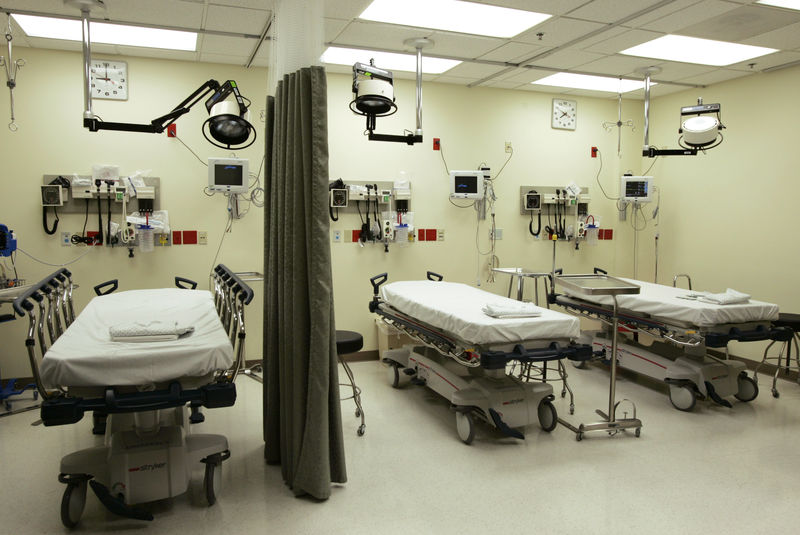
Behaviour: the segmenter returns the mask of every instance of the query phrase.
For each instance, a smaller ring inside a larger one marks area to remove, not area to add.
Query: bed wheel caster
[[[357,417],[357,418],[361,416],[361,411],[358,409],[356,409],[355,412],[355,417]]]
[[[456,411],[456,427],[459,438],[467,445],[471,444],[475,436],[475,422],[471,411]]]
[[[576,432],[576,441],[581,442],[583,438],[583,434],[582,432],[578,432],[577,434]]]
[[[203,482],[204,494],[208,506],[213,506],[216,502],[217,496],[220,492],[221,480],[221,474],[222,462],[230,457],[230,453],[226,451],[221,453],[212,455],[202,460],[205,465],[205,473]]]
[[[751,401],[757,397],[759,391],[758,386],[755,380],[744,373],[746,372],[741,372],[737,379],[738,391],[734,396],[738,401],[747,402]],[[774,398],[778,397],[777,389],[773,389],[772,391]]]
[[[569,407],[569,414],[572,415],[574,414],[574,405],[572,402]]]
[[[550,432],[554,430],[558,422],[558,415],[555,407],[549,400],[542,400],[538,407],[538,417],[540,425],[545,432]]]
[[[777,389],[773,389],[772,392],[773,397],[777,399],[778,397],[779,399],[780,395]]]
[[[636,428],[634,432],[635,437],[639,438],[641,434],[641,428]]]
[[[357,430],[357,435],[359,436],[363,436],[365,433],[365,424],[361,424]]]
[[[85,506],[86,501],[88,476],[65,479],[67,486],[62,497],[61,508],[61,519],[64,526],[70,529],[75,528],[79,522]]]

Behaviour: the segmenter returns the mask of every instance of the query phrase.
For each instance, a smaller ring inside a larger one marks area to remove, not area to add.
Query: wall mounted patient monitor
[[[456,199],[479,199],[483,197],[484,189],[483,183],[484,179],[484,172],[481,170],[470,170],[468,171],[450,171],[450,197]]]
[[[231,158],[208,158],[208,175],[209,179],[208,186],[212,192],[218,192],[240,194],[248,192],[249,186],[249,160],[245,159]]]
[[[621,177],[620,196],[620,200],[639,203],[639,204],[651,202],[652,198],[652,181],[653,177],[649,176],[635,176],[625,175]]]

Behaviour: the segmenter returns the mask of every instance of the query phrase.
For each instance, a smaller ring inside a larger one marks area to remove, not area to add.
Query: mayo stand
[[[609,295],[613,298],[612,335],[612,351],[609,357],[611,365],[608,413],[599,409],[595,411],[605,421],[588,424],[580,424],[577,428],[560,418],[558,422],[575,432],[577,441],[582,440],[584,433],[592,431],[606,431],[610,435],[616,434],[620,430],[634,428],[636,437],[640,436],[642,424],[640,420],[636,418],[636,410],[633,404],[633,418],[616,419],[616,411],[618,404],[615,400],[616,373],[617,361],[618,313],[617,295],[637,294],[641,291],[639,286],[619,279],[602,274],[587,274],[583,275],[559,275],[555,277],[555,283],[567,288],[573,293],[586,296]]]

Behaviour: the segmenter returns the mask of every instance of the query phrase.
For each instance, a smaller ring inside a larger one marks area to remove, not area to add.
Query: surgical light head
[[[721,109],[720,104],[703,104],[702,98],[698,98],[698,105],[681,108],[681,120],[679,144],[685,148],[691,148],[706,149],[715,147],[722,142],[721,130],[725,128],[721,121]]]
[[[248,107],[245,103],[246,98],[239,93],[236,82],[228,80],[204,103],[210,116],[203,124],[202,128],[204,136],[209,142],[218,147],[228,149],[235,148],[240,149],[250,146],[255,142],[256,136],[254,126],[246,119],[249,114]],[[226,100],[233,93],[235,101]],[[252,133],[252,138],[249,142]]]
[[[369,66],[359,62],[353,65],[353,88],[354,98],[350,104],[350,109],[355,113],[367,117],[367,131],[371,133],[375,130],[375,117],[382,117],[391,115],[397,111],[393,88],[393,72],[376,68],[371,58]]]

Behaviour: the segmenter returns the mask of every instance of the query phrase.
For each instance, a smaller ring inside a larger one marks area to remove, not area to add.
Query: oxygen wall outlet
[[[70,232],[64,231],[60,233],[60,237],[61,245],[64,246],[70,246],[71,244],[71,239],[72,233]]]
[[[342,234],[341,230],[334,230],[332,233],[332,241],[335,243],[341,243],[342,241]]]

